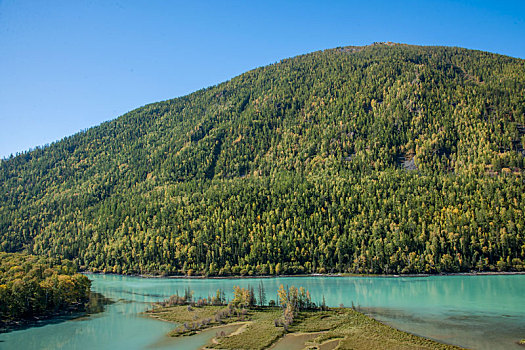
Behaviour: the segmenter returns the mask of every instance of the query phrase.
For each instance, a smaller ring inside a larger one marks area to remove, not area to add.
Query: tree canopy
[[[91,282],[86,276],[76,273],[77,267],[69,261],[63,261],[51,258],[45,258],[16,253],[6,253],[0,252],[0,321],[7,322],[61,312],[68,309],[82,308],[89,298]]]

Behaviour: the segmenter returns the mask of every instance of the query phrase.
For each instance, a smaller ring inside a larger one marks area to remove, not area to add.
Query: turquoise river
[[[108,305],[104,312],[80,318],[0,334],[0,349],[198,349],[215,335],[214,331],[204,332],[192,338],[172,339],[165,335],[175,325],[145,317],[140,313],[151,307],[151,303],[165,298],[188,287],[195,291],[196,296],[213,295],[218,288],[224,289],[227,297],[231,299],[233,286],[256,287],[261,279],[264,283],[268,299],[273,299],[280,284],[302,286],[309,290],[315,301],[320,301],[324,295],[328,306],[354,305],[375,318],[396,328],[447,343],[475,349],[519,349],[518,341],[525,338],[525,275],[467,275],[412,277],[291,277],[254,279],[190,279],[146,278],[110,275],[88,275],[93,282],[91,288],[116,302]]]

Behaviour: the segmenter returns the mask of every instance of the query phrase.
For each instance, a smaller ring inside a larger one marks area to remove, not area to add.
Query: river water
[[[195,296],[215,295],[216,289],[224,289],[227,298],[232,298],[233,286],[254,287],[256,292],[259,281],[263,281],[268,300],[277,298],[276,292],[280,284],[302,286],[309,290],[314,302],[320,302],[324,296],[327,306],[354,306],[382,321],[399,329],[448,343],[476,349],[497,349],[522,348],[515,342],[525,338],[525,275],[432,276],[428,277],[290,277],[255,279],[186,279],[146,278],[110,275],[87,275],[93,282],[92,289],[115,301],[101,313],[77,319],[0,334],[0,349],[198,349],[216,334],[211,330],[195,338],[171,339],[165,335],[175,325],[141,316],[141,312],[151,307],[152,302],[164,299],[177,292],[181,295],[187,287],[195,291]]]

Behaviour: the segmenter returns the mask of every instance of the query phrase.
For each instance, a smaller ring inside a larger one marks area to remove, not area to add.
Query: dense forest
[[[490,53],[450,47],[424,47],[381,43],[363,47],[342,47],[299,56],[253,70],[218,85],[179,98],[151,104],[47,146],[13,156],[0,162],[0,251],[21,251],[46,257],[70,259],[84,270],[120,273],[239,275],[344,272],[369,273],[434,273],[478,270],[525,271],[525,159],[525,60]]]
[[[0,325],[14,321],[40,316],[59,313],[69,309],[82,309],[89,298],[91,282],[86,276],[76,273],[77,269],[72,262],[58,259],[40,257],[16,253],[6,253],[0,252]]]

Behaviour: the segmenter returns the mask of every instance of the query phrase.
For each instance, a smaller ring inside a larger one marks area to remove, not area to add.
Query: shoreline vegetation
[[[0,333],[13,329],[22,328],[45,321],[69,316],[86,311],[92,295],[90,291],[91,281],[84,275],[77,273],[78,269],[71,261],[59,259],[47,258],[24,254],[0,252]]]
[[[91,282],[88,277],[78,271],[78,267],[69,260],[37,256],[21,253],[10,253],[0,252],[0,333],[4,333],[34,327],[38,327],[83,317],[104,311],[104,306],[114,302],[99,293],[91,291]]]
[[[327,273],[323,274],[319,273],[309,274],[294,274],[272,275],[237,275],[221,276],[199,275],[174,275],[152,274],[127,274],[107,272],[100,272],[82,271],[80,272],[86,275],[102,275],[127,276],[145,278],[156,278],[179,279],[265,279],[276,278],[299,277],[368,277],[393,278],[414,277],[451,276],[486,276],[509,275],[525,275],[525,271],[484,271],[478,272],[474,271],[468,272],[462,272],[427,274],[365,274],[343,273]]]
[[[261,281],[256,293],[252,287],[246,288],[234,287],[234,298],[228,302],[224,299],[224,291],[218,290],[215,296],[206,298],[194,298],[192,290],[186,289],[183,296],[173,295],[168,299],[155,305],[153,309],[144,313],[150,317],[164,321],[172,322],[179,325],[167,334],[172,337],[190,337],[205,330],[217,330],[214,336],[203,349],[301,349],[305,348],[321,350],[336,349],[393,349],[461,349],[456,346],[441,343],[412,334],[395,329],[361,313],[353,307],[348,307],[328,308],[323,301],[317,304],[313,302],[309,292],[303,288],[290,287],[281,285],[278,291],[278,300],[267,301],[263,283]],[[223,327],[238,325],[236,330],[225,332]]]

